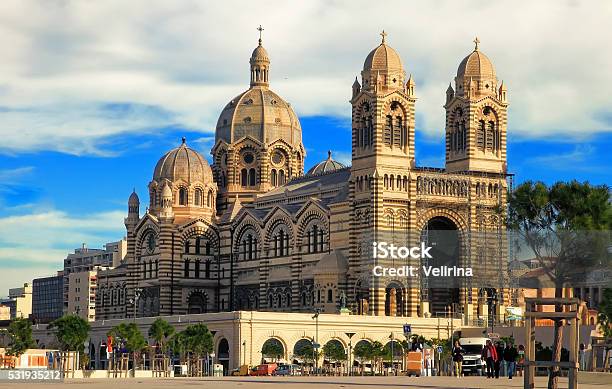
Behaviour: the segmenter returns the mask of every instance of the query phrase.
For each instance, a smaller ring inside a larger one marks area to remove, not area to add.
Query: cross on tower
[[[382,38],[382,43],[385,43],[385,39],[388,34],[383,30],[382,31],[380,34]]]
[[[259,43],[261,46],[262,40],[262,32],[264,29],[260,24],[259,27],[257,29],[259,32]]]
[[[475,44],[475,49],[473,50],[477,51],[478,50],[478,46],[480,42],[481,41],[477,38],[479,37],[475,37],[474,41],[473,41]]]

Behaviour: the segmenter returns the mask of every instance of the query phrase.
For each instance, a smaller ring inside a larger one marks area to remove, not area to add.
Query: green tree
[[[373,362],[373,353],[372,344],[368,342],[364,341],[359,341],[355,346],[353,350],[354,357],[360,362],[362,375],[364,374],[364,370],[363,366],[364,362],[368,361]]]
[[[189,325],[184,331],[184,340],[187,351],[193,353],[197,358],[201,358],[204,354],[211,353],[213,349],[213,337],[206,325],[199,323],[200,324]]]
[[[599,328],[606,340],[611,341],[612,339],[612,289],[608,288],[604,288],[602,296],[602,301],[599,306],[598,320]]]
[[[22,318],[16,318],[12,319],[6,332],[9,338],[9,346],[7,350],[7,355],[19,357],[22,354],[28,349],[34,347],[35,343],[32,337],[32,330],[31,323],[28,319]]]
[[[284,353],[284,349],[281,343],[276,339],[269,339],[263,344],[261,352],[264,357],[268,357],[274,360],[279,359]]]
[[[153,339],[159,349],[162,353],[166,353],[167,349],[167,344],[168,340],[175,332],[174,327],[169,323],[161,318],[157,318],[152,324],[149,329],[148,334],[149,338]]]
[[[59,344],[62,351],[77,351],[80,353],[84,353],[84,344],[88,337],[91,326],[85,319],[77,315],[66,315],[57,319],[49,324],[48,329],[53,332]]]
[[[113,344],[119,345],[125,348],[128,352],[132,354],[134,371],[141,354],[148,346],[146,339],[140,331],[136,323],[132,322],[128,323],[122,323],[112,328],[107,334],[113,338]]]
[[[306,363],[314,363],[314,349],[311,343],[302,342],[302,344],[294,350],[294,357],[301,359]]]
[[[347,355],[343,346],[339,341],[329,341],[322,347],[323,354],[330,362],[335,363],[344,361],[347,359]]]
[[[183,330],[182,332],[175,333],[168,341],[168,347],[174,355],[178,355],[182,364],[184,364],[186,360],[187,350],[187,339]]]
[[[382,375],[382,361],[384,357],[384,348],[382,343],[377,341],[373,341],[371,345],[371,356],[375,366],[376,366],[376,370],[378,370]]]
[[[606,249],[610,243],[607,231],[612,227],[612,210],[609,197],[609,189],[606,185],[596,186],[575,181],[567,183],[559,182],[549,187],[545,183],[528,181],[517,187],[515,191],[509,194],[507,222],[508,226],[517,233],[536,258],[539,265],[555,288],[555,297],[559,298],[563,297],[563,288],[570,285],[574,278],[582,270],[586,271],[589,267],[608,264],[609,258]],[[557,318],[555,322],[552,361],[560,361],[563,332],[563,320]],[[557,388],[559,369],[555,367],[549,376],[548,388]],[[562,307],[558,304],[555,311],[561,311]]]

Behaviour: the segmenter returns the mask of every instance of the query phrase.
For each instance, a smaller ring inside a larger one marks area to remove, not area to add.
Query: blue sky
[[[611,185],[609,152],[612,148],[612,100],[606,87],[612,84],[612,51],[606,50],[612,2],[517,1],[512,4],[474,0],[429,2],[389,1],[393,12],[356,28],[355,20],[367,20],[381,11],[375,3],[310,1],[289,4],[273,2],[246,3],[185,1],[152,3],[143,0],[92,2],[43,2],[32,0],[7,0],[0,2],[0,157],[0,293],[40,275],[49,275],[60,266],[67,252],[85,242],[92,247],[123,237],[127,197],[135,187],[146,207],[146,188],[157,160],[185,136],[189,145],[208,157],[221,107],[248,86],[248,59],[257,41],[257,25],[264,24],[264,44],[271,57],[271,88],[291,103],[301,120],[307,156],[306,169],[323,158],[331,148],[335,158],[345,163],[350,161],[350,93],[354,77],[359,75],[365,57],[380,41],[379,31],[388,31],[387,43],[400,53],[406,71],[416,82],[416,157],[418,166],[443,166],[444,97],[448,82],[452,82],[459,63],[472,49],[475,34],[481,39],[480,48],[494,62],[498,78],[509,87],[508,169],[516,175],[516,184],[526,180],[577,180]],[[572,25],[572,34],[558,34]],[[419,15],[406,22],[406,15]]]

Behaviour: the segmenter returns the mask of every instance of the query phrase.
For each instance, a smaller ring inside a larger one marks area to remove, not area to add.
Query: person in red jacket
[[[494,345],[492,344],[491,340],[487,340],[485,346],[482,351],[481,359],[486,362],[486,368],[487,378],[492,378],[495,374],[495,364],[498,359],[497,351]]]

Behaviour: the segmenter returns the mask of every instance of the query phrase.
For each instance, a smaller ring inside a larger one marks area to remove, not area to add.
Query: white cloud
[[[256,25],[264,24],[264,42],[272,61],[271,77],[273,89],[293,104],[299,115],[336,115],[350,120],[350,87],[368,52],[379,43],[378,32],[384,28],[389,32],[388,43],[401,53],[407,73],[412,73],[417,83],[419,130],[440,135],[444,122],[443,104],[446,87],[454,76],[458,63],[471,50],[473,35],[480,35],[482,49],[494,62],[498,76],[509,86],[511,132],[526,137],[583,136],[612,129],[612,123],[596,119],[609,112],[611,103],[606,86],[612,84],[612,51],[601,49],[608,46],[608,22],[612,16],[612,3],[603,1],[581,2],[568,1],[514,2],[449,1],[441,2],[331,2],[319,1],[278,3],[262,1],[255,3],[184,1],[180,2],[122,1],[84,2],[7,0],[0,2],[0,44],[3,49],[0,64],[0,151],[13,152],[48,149],[77,154],[112,154],[112,146],[103,142],[110,136],[145,131],[173,124],[212,134],[218,114],[226,102],[248,86],[248,58],[256,42]],[[132,103],[130,112],[112,115],[105,103]]]
[[[56,210],[41,211],[34,209],[29,214],[14,216],[8,216],[0,218],[0,269],[0,295],[8,288],[20,285],[44,274],[53,274],[52,269],[62,269],[65,256],[82,243],[86,243],[91,247],[99,247],[107,242],[120,239],[126,233],[122,224],[125,213],[121,211],[113,211],[83,215],[79,217],[69,215],[64,212]],[[9,274],[4,270],[10,270]]]

